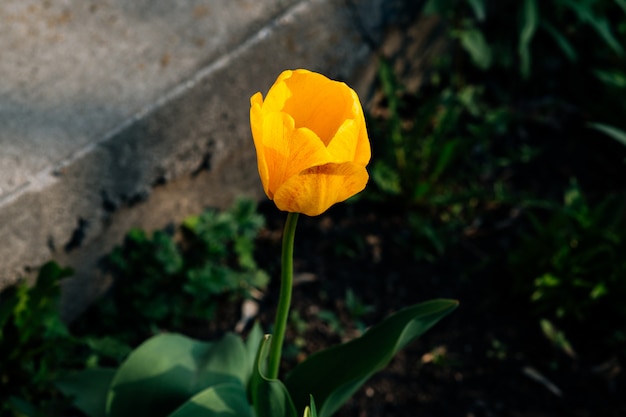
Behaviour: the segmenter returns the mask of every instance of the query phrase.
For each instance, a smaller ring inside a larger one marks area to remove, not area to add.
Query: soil
[[[614,417],[626,415],[626,382],[617,356],[610,352],[589,349],[572,358],[554,347],[543,335],[536,320],[529,316],[523,301],[507,299],[506,276],[495,267],[467,273],[480,256],[498,256],[506,249],[502,235],[494,233],[465,237],[437,261],[413,261],[406,218],[394,216],[395,208],[360,201],[356,204],[339,204],[318,218],[300,216],[296,236],[294,262],[296,280],[292,308],[299,316],[287,334],[284,372],[311,353],[357,336],[362,328],[377,323],[389,314],[403,307],[434,298],[452,298],[460,301],[460,307],[397,355],[386,368],[370,379],[338,413],[338,417],[505,417],[537,417],[560,416],[585,417]],[[275,278],[279,272],[280,239],[285,215],[269,202],[260,207],[268,222],[259,240],[258,251],[261,265]],[[278,292],[278,281],[274,280],[264,297],[259,316],[265,327],[270,325]],[[372,310],[356,318],[345,303],[348,290]]]

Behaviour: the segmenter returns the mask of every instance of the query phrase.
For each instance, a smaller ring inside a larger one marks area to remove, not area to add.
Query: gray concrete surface
[[[249,97],[257,91],[266,91],[279,73],[286,68],[305,67],[351,83],[363,96],[373,79],[372,55],[390,28],[415,15],[419,2],[384,0],[118,0],[97,1],[69,0],[4,0],[0,5],[0,128],[0,287],[6,286],[51,258],[77,271],[64,293],[68,304],[79,306],[99,291],[98,259],[120,241],[129,227],[158,228],[200,211],[205,206],[225,207],[239,194],[262,198],[248,122]]]

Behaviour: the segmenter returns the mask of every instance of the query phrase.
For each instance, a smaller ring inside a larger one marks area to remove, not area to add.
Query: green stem
[[[281,265],[281,282],[280,293],[275,320],[273,333],[270,346],[268,371],[267,375],[269,379],[277,379],[278,376],[283,344],[288,318],[291,299],[293,279],[293,252],[295,231],[298,217],[298,213],[288,213],[284,229],[282,244]]]

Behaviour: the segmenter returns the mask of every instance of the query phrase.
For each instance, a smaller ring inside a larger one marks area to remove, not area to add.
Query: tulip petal
[[[267,166],[268,174],[264,180],[262,176],[262,181],[266,187],[266,193],[271,199],[279,186],[293,176],[308,168],[330,162],[330,155],[318,137],[311,130],[303,128],[295,129],[293,119],[285,113],[266,113],[263,119],[263,146],[264,162]]]
[[[279,210],[302,213],[311,216],[315,216],[321,214],[334,204],[345,200],[364,189],[369,177],[365,167],[353,163],[330,164],[310,168],[287,180],[276,192],[274,196],[274,201]]]
[[[285,81],[287,79],[292,75],[292,71],[283,71],[267,93],[265,101],[263,105],[263,112],[278,112],[282,111],[288,99],[292,96],[292,92],[289,88]]]
[[[297,92],[286,99],[284,104],[283,111],[291,115],[294,119],[296,127],[306,127],[314,131],[327,146],[344,120],[352,117],[352,98],[350,93],[351,89],[343,83],[330,80],[322,75],[305,71],[296,70],[284,82],[290,91]]]
[[[333,162],[337,163],[351,161],[364,166],[368,163],[371,157],[371,150],[366,128],[364,115],[361,109],[358,97],[354,91],[351,91],[354,100],[353,111],[353,118],[345,120],[339,128],[331,141],[327,146],[329,151],[333,158]]]
[[[347,119],[341,125],[328,145],[327,148],[335,163],[349,162],[354,160],[354,157],[357,145],[355,139],[358,133],[356,123],[351,119]]]
[[[327,148],[335,163],[339,163],[351,161],[364,166],[369,162],[371,154],[368,137],[364,124],[358,124],[356,120],[348,119],[340,126]],[[365,139],[362,138],[362,134],[365,130]]]
[[[369,163],[371,156],[371,148],[366,126],[365,117],[357,94],[352,89],[351,94],[353,98],[354,108],[354,119],[358,129],[358,134],[356,142],[356,148],[354,158],[354,162],[361,165],[366,165]]]
[[[269,196],[267,184],[268,184],[269,172],[265,154],[265,148],[263,144],[263,125],[264,125],[262,109],[263,102],[263,98],[260,92],[258,92],[251,97],[250,101],[251,105],[250,112],[250,122],[253,139],[256,150],[258,171],[264,188],[265,193]]]

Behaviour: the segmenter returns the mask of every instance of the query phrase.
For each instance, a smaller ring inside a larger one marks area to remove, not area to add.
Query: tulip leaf
[[[257,355],[264,337],[261,327],[257,321],[250,331],[248,335],[245,343],[245,347],[247,354],[248,358],[248,362],[250,365],[250,372],[247,376],[246,381],[248,381],[253,373]]]
[[[253,374],[250,381],[250,391],[253,407],[258,417],[296,417],[297,415],[295,407],[287,389],[279,379],[270,379],[266,377],[266,369],[271,337],[267,334],[261,342],[256,358]]]
[[[240,383],[227,383],[216,385],[208,388],[195,395],[167,417],[194,417],[198,416],[209,417],[253,417],[252,409],[248,403],[246,395],[245,389]]]
[[[69,373],[57,379],[54,383],[60,391],[67,396],[73,398],[73,405],[90,417],[105,417],[105,409],[108,390],[116,371],[115,369],[103,368],[95,368]]]
[[[318,417],[318,416],[313,396],[310,396],[310,406],[305,407],[304,417]]]
[[[422,334],[458,306],[458,301],[441,299],[428,301],[400,310],[369,330],[360,337],[346,343],[315,353],[294,368],[286,377],[285,384],[298,410],[304,410],[309,401],[311,394],[315,399],[318,407],[318,417],[330,417],[368,379],[375,373],[385,367],[396,353],[414,339]]]
[[[150,339],[133,351],[122,365],[113,379],[107,400],[107,415],[118,417],[145,415],[153,417],[166,416],[194,395],[207,388],[218,384],[233,383],[245,386],[250,366],[244,342],[238,336],[229,333],[217,342],[212,343],[197,341],[181,335],[173,334],[161,334]]]

